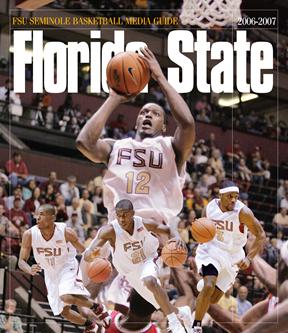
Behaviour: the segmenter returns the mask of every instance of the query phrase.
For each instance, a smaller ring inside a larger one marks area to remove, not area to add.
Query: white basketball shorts
[[[83,284],[81,275],[78,269],[78,264],[76,258],[74,262],[65,265],[61,270],[49,270],[44,272],[45,278],[45,282],[48,294],[47,296],[49,304],[54,315],[58,315],[62,312],[65,305],[60,298],[60,296],[67,295],[80,295],[89,297],[90,295],[88,291]]]
[[[211,264],[218,270],[218,275],[216,285],[221,291],[226,292],[229,288],[234,282],[239,270],[237,265],[245,256],[244,250],[240,247],[236,252],[231,253],[213,245],[208,243],[199,245],[196,251],[196,255],[195,259],[199,274],[203,273],[202,272],[202,265],[206,266]]]

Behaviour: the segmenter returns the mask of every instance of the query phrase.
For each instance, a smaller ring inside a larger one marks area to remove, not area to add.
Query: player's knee
[[[154,290],[158,285],[157,281],[155,277],[149,276],[150,277],[145,277],[143,280],[144,285],[150,290]]]
[[[66,317],[67,317],[70,311],[70,306],[64,306],[64,307],[61,313],[61,316]]]
[[[204,286],[202,291],[204,291],[202,292],[206,294],[206,295],[211,297],[213,294],[215,290],[216,283],[217,282],[211,279],[207,280],[204,280]]]

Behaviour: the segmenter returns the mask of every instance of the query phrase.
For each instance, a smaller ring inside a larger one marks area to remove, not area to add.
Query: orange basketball
[[[184,264],[187,258],[187,249],[176,249],[176,242],[172,242],[168,243],[162,248],[161,257],[165,264],[170,267],[178,267]]]
[[[109,86],[118,93],[128,96],[133,95],[138,95],[150,80],[150,73],[149,69],[146,64],[136,52],[123,52],[116,55],[110,60],[107,66],[106,71],[107,81]]]
[[[109,261],[103,258],[96,258],[90,265],[87,270],[87,274],[88,276],[93,282],[98,283],[106,281],[109,278],[112,271],[112,267]]]
[[[199,243],[204,243],[208,242],[214,238],[216,233],[216,228],[215,223],[211,220],[205,217],[201,217],[203,218],[196,219],[192,224],[191,230],[192,234],[192,237]]]

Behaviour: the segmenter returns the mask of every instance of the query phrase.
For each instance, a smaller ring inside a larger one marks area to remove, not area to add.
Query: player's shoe
[[[168,332],[173,333],[186,333],[186,332],[184,328],[181,324],[179,320],[177,318],[176,320],[172,320],[168,321],[168,329],[167,327]]]
[[[182,321],[187,332],[188,333],[192,333],[192,327],[193,323],[191,311],[189,306],[182,306],[184,307],[179,307],[178,310],[179,311],[177,317]]]
[[[90,326],[86,327],[83,333],[97,333],[98,329],[98,325],[96,323],[92,323]]]
[[[203,333],[202,327],[198,326],[196,328],[195,326],[192,330],[192,333]]]
[[[95,308],[97,309],[93,309],[94,315],[95,313],[97,320],[96,318],[97,323],[105,328],[108,328],[110,325],[111,321],[111,317],[108,312],[104,305],[100,304],[97,304],[99,305]]]

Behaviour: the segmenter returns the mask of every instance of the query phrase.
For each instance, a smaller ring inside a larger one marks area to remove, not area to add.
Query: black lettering
[[[226,230],[232,232],[233,230],[233,222],[232,221],[228,222],[230,221],[225,221],[226,226]]]
[[[53,248],[54,256],[61,256],[61,248],[54,248],[54,250]]]
[[[225,230],[224,221],[214,221],[216,222],[216,226],[218,230]]]
[[[158,164],[154,163],[155,158],[154,157],[154,151],[152,151],[150,152],[149,167],[157,169],[162,169],[163,165],[163,153],[159,152],[158,159]]]
[[[135,149],[134,155],[137,161],[138,160],[140,163],[133,162],[133,166],[136,167],[145,167],[145,159],[143,157],[139,156],[139,153],[145,154],[146,153],[146,149]]]
[[[124,243],[123,245],[125,253],[126,251],[127,253],[127,250],[131,248],[131,243]]]
[[[53,256],[52,248],[45,248],[45,256]]]
[[[126,148],[121,148],[118,150],[117,163],[115,164],[121,165],[121,160],[124,159],[129,160],[131,159],[131,155],[132,149]],[[128,152],[130,154],[128,155],[123,155],[124,152]]]
[[[138,250],[141,248],[141,243],[138,241],[132,243],[132,247],[133,251]]]

